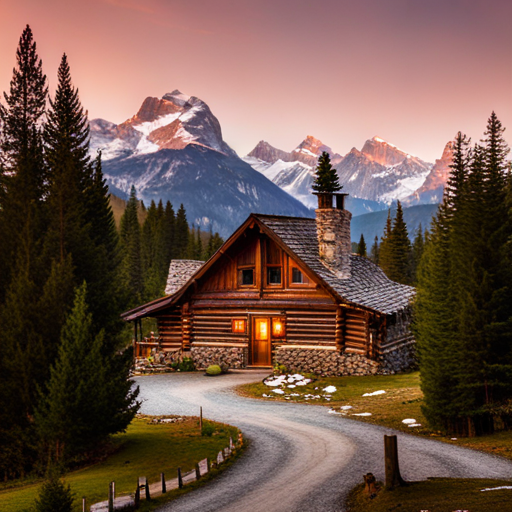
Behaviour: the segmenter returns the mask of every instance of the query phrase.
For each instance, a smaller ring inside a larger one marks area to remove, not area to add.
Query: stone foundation
[[[380,360],[380,368],[379,373],[386,374],[392,374],[402,372],[408,370],[413,370],[418,368],[417,362],[414,339],[410,339],[410,340],[387,352],[381,355]]]
[[[274,362],[285,366],[290,373],[297,373],[301,372],[327,376],[360,375],[373,375],[378,373],[379,367],[379,363],[358,354],[341,353],[331,350],[315,349],[285,348],[279,347],[275,353],[274,358]]]
[[[365,375],[388,374],[393,374],[416,368],[415,349],[414,342],[410,341],[407,345],[402,345],[382,355],[378,362],[359,354],[349,353],[340,353],[332,350],[312,349],[288,348],[279,347],[274,354],[274,364],[278,363],[285,366],[289,373],[312,373],[325,376]]]
[[[238,369],[246,367],[246,349],[238,347],[191,347],[191,356],[197,369],[205,369],[209,366],[215,364],[219,365],[223,364],[232,369]]]

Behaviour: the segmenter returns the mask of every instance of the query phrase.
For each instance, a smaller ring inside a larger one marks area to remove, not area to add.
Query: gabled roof
[[[341,299],[388,315],[408,306],[415,293],[415,288],[392,281],[386,276],[381,268],[366,258],[351,254],[351,277],[347,279],[340,279],[323,264],[319,256],[319,251],[315,219],[253,214],[257,219],[273,233],[315,274]]]
[[[339,279],[320,259],[315,219],[258,214],[252,214],[213,256],[206,264],[193,260],[176,260],[171,263],[170,271],[180,269],[179,275],[168,277],[172,282],[171,292],[176,288],[173,294],[138,307],[121,315],[126,320],[132,320],[143,317],[169,306],[178,300],[192,283],[206,272],[229,246],[252,224],[256,221],[264,232],[293,257],[304,264],[339,301],[348,303],[385,314],[391,314],[408,306],[416,290],[412,287],[389,280],[381,268],[366,258],[351,254],[351,277],[347,279]]]

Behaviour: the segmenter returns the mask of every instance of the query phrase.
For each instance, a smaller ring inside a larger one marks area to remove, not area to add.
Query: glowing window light
[[[275,338],[283,338],[285,335],[285,331],[284,322],[283,320],[278,318],[274,318],[273,320],[272,318],[272,337]]]
[[[245,319],[234,319],[232,322],[232,332],[237,333],[245,333],[246,329],[246,326]]]

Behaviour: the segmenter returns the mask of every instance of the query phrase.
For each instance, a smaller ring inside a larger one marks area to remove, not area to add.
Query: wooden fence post
[[[151,500],[150,493],[149,484],[147,478],[145,480],[145,486],[146,500],[149,501]]]
[[[399,467],[397,444],[397,436],[393,435],[389,436],[385,435],[384,438],[385,460],[385,464],[386,486],[389,490],[399,486],[403,486],[405,483],[400,474]]]
[[[109,489],[108,508],[108,512],[114,512],[114,505],[113,486],[111,481],[109,484]]]
[[[86,512],[86,497],[83,497],[82,500],[82,512]]]
[[[196,480],[199,480],[201,476],[200,474],[199,463],[196,463],[195,468],[196,476]]]
[[[177,471],[178,473],[178,485],[181,490],[183,487],[183,481],[181,472],[181,468],[179,466]]]
[[[200,430],[202,436],[203,426],[203,422],[202,405],[200,408]]]
[[[165,476],[163,472],[162,471],[161,476],[162,494],[165,494],[166,492],[166,485]]]
[[[137,485],[135,493],[134,502],[135,508],[138,509],[140,504],[140,489],[139,480],[137,480]]]

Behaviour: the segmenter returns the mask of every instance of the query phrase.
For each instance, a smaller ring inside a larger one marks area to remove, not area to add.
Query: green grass
[[[458,510],[468,510],[472,512],[504,512],[512,510],[512,490],[495,490],[481,493],[481,489],[512,485],[512,481],[481,479],[454,479],[436,478],[421,482],[413,482],[404,487],[392,490],[380,489],[375,499],[370,499],[364,488],[364,484],[357,486],[351,493],[348,500],[348,512],[418,512],[422,511],[437,512],[452,512]]]
[[[147,417],[135,418],[125,434],[114,436],[114,440],[121,446],[116,452],[101,463],[69,473],[64,477],[77,497],[76,511],[81,510],[80,505],[82,496],[86,496],[88,505],[108,499],[108,486],[110,481],[116,481],[116,495],[129,494],[134,491],[139,476],[146,476],[150,483],[160,480],[160,473],[164,472],[167,479],[175,478],[178,466],[185,472],[194,468],[196,462],[205,458],[214,459],[219,451],[228,445],[230,435],[235,442],[239,433],[235,427],[208,421],[216,426],[213,436],[200,436],[198,418],[190,418],[178,423],[170,423],[152,424]],[[31,506],[38,494],[41,482],[20,487],[18,482],[13,482],[13,487],[0,489],[0,511],[5,512],[19,512]]]
[[[430,429],[421,411],[423,396],[420,387],[419,371],[405,374],[390,375],[319,378],[306,386],[289,389],[289,393],[300,393],[299,397],[285,398],[272,392],[272,388],[260,383],[243,385],[238,388],[240,394],[250,397],[276,401],[291,401],[329,406],[340,412],[340,406],[351,405],[353,408],[343,413],[344,417],[393,428],[400,431],[420,436],[434,438],[445,442],[475,449],[512,459],[512,431],[506,431],[475,438],[459,438],[454,440],[440,432]],[[337,390],[329,401],[324,395],[322,389],[330,385],[336,386]],[[415,419],[422,427],[409,427],[401,421],[407,418]],[[363,398],[363,393],[370,393],[379,390],[385,390],[384,394]],[[305,400],[305,394],[319,394],[322,398]],[[352,415],[367,412],[372,415],[365,417]],[[263,398],[262,394],[275,395],[275,398]]]

